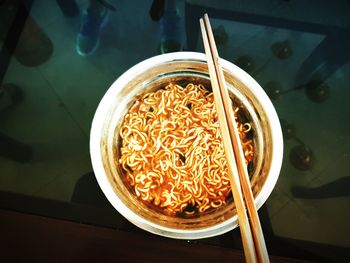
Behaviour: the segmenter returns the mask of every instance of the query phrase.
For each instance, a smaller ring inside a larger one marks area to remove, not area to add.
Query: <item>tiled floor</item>
[[[150,3],[140,1],[140,6],[144,5],[144,8],[137,9],[133,17],[120,16],[124,8],[132,8],[128,1],[116,3],[121,7],[111,17],[109,24],[101,38],[100,49],[91,57],[80,57],[75,50],[75,43],[80,21],[78,17],[68,19],[64,17],[57,4],[39,0],[34,2],[31,13],[37,24],[41,27],[51,40],[54,46],[54,52],[48,61],[35,68],[22,66],[16,59],[12,59],[5,76],[4,83],[13,83],[21,87],[25,95],[23,101],[12,109],[6,112],[1,124],[1,129],[18,140],[31,145],[34,152],[33,161],[25,164],[21,164],[2,158],[0,160],[1,166],[0,189],[69,202],[76,182],[82,175],[92,170],[91,166],[88,146],[91,121],[100,99],[114,80],[130,67],[146,58],[157,54],[158,44],[158,24],[148,19],[148,8]],[[155,35],[150,41],[139,44],[150,33]],[[85,8],[87,1],[77,1],[81,9]],[[144,29],[138,34],[130,34],[129,30],[137,31],[140,27]],[[129,37],[129,42],[124,39]],[[118,42],[120,37],[123,41]]]
[[[339,76],[335,75],[326,82],[331,86],[331,98],[323,104],[301,103],[296,105],[293,114],[286,114],[296,127],[298,137],[309,147],[313,150],[315,157],[315,165],[311,171],[303,172],[296,170],[288,161],[288,152],[295,142],[291,141],[285,142],[285,159],[277,186],[285,191],[290,201],[273,215],[272,219],[274,231],[282,236],[318,242],[322,243],[350,247],[350,241],[349,236],[350,232],[346,225],[350,218],[349,204],[350,196],[333,198],[317,199],[306,199],[294,198],[289,189],[294,186],[315,187],[323,185],[345,176],[350,176],[349,156],[349,123],[343,119],[349,114],[347,99],[350,95],[347,86]],[[350,74],[350,66],[345,66],[336,74]],[[297,102],[297,98],[293,98],[290,104]],[[277,201],[271,199],[272,205]],[[270,199],[267,204],[270,208]]]
[[[46,197],[46,195],[40,195],[41,191],[44,186],[63,176],[69,176],[76,179],[90,168],[79,165],[82,163],[81,156],[81,151],[85,152],[86,158],[88,161],[88,138],[84,133],[53,89],[37,68],[27,68],[12,60],[7,72],[5,80],[7,82],[14,83],[20,87],[24,93],[24,97],[22,101],[11,109],[7,111],[7,115],[2,118],[2,130],[18,140],[31,145],[34,151],[33,160],[28,163],[21,164],[5,159],[1,158],[1,171],[0,182],[1,189]],[[61,187],[61,193],[60,200],[69,200],[71,192],[65,187]]]
[[[307,97],[304,90],[294,91],[281,96],[278,100],[273,101],[280,118],[293,123],[296,129],[296,137],[312,149],[315,157],[315,162],[311,170],[301,171],[292,166],[289,160],[289,151],[299,143],[292,139],[285,141],[284,160],[279,179],[275,188],[267,202],[267,206],[271,217],[275,234],[279,236],[342,246],[350,246],[349,232],[345,222],[350,220],[349,197],[344,197],[320,199],[303,199],[294,197],[290,189],[295,186],[314,187],[319,186],[345,176],[350,176],[350,171],[348,163],[350,130],[349,122],[345,120],[350,112],[347,100],[350,96],[346,81],[350,73],[350,65],[345,65],[327,80],[331,94],[328,100],[323,103],[311,102]],[[252,31],[243,30],[248,24],[223,21],[214,19],[214,27],[223,25],[229,37],[228,43],[220,47],[222,53],[229,56],[229,60],[234,61],[238,56],[249,55],[254,59],[258,69],[251,74],[262,84],[272,80],[281,83],[284,90],[290,89],[299,84],[296,78],[297,70],[312,51],[324,38],[324,36],[310,33],[300,33],[292,31],[254,26]],[[273,57],[271,50],[271,44],[288,39],[293,52],[290,58],[283,60]],[[265,50],[264,54],[258,53],[260,49]],[[198,49],[202,45],[199,40]],[[240,41],[235,41],[236,37]]]
[[[115,1],[118,10],[113,13],[109,24],[102,34],[100,46],[96,53],[89,57],[82,57],[77,54],[75,48],[75,40],[79,27],[79,18],[64,18],[56,4],[42,0],[36,0],[32,10],[32,15],[47,34],[53,43],[54,51],[51,58],[45,63],[37,67],[25,67],[12,58],[4,82],[14,83],[21,87],[25,95],[21,103],[1,115],[1,130],[33,147],[34,155],[32,162],[20,164],[0,157],[1,174],[0,179],[0,189],[64,201],[70,201],[76,181],[91,169],[88,145],[91,122],[98,103],[112,82],[131,66],[158,53],[159,37],[159,24],[149,19],[148,11],[151,1],[139,1],[136,9],[133,1],[121,0]],[[310,102],[303,91],[294,91],[273,102],[281,118],[293,123],[296,128],[296,136],[312,149],[316,159],[315,165],[311,171],[300,171],[293,167],[289,161],[289,150],[298,143],[293,140],[285,141],[284,161],[278,182],[267,203],[275,233],[280,236],[350,247],[350,233],[347,226],[350,216],[348,205],[350,197],[343,197],[323,199],[300,199],[293,196],[290,189],[294,186],[316,187],[341,177],[350,175],[349,163],[350,149],[349,137],[350,125],[348,119],[350,112],[347,100],[350,96],[348,86],[350,71],[350,66],[346,65],[326,81],[331,88],[331,98],[322,104]],[[283,30],[235,22],[227,22],[213,19],[214,28],[223,24],[229,37],[228,43],[218,49],[223,58],[233,61],[240,55],[249,54],[256,60],[259,73],[255,72],[256,79],[262,84],[272,80],[281,82],[284,90],[296,86],[296,71],[304,60],[324,37],[320,35]],[[274,42],[287,40],[293,49],[293,55],[287,60],[280,60],[272,56],[271,46]],[[124,10],[134,10],[133,15],[129,17]],[[86,5],[87,1],[77,1],[82,8]],[[200,40],[198,50],[202,50]]]

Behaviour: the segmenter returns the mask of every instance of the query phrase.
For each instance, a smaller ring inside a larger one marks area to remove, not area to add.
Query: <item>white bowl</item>
[[[105,94],[98,107],[92,123],[90,141],[90,151],[93,168],[98,182],[104,194],[117,211],[134,224],[143,229],[156,234],[169,237],[183,239],[194,239],[205,238],[222,234],[231,230],[237,226],[237,216],[233,202],[222,208],[202,216],[191,218],[183,218],[166,215],[149,207],[140,201],[129,189],[124,182],[123,173],[118,164],[119,150],[117,146],[120,142],[118,130],[125,114],[134,101],[147,90],[154,90],[164,86],[170,82],[202,82],[206,87],[210,85],[209,77],[205,55],[201,53],[189,52],[176,52],[153,57],[139,63],[131,68],[116,80]],[[254,163],[254,171],[250,178],[256,206],[259,209],[270,195],[277,181],[282,163],[283,149],[282,132],[277,114],[269,98],[259,84],[248,74],[233,64],[221,58],[220,63],[223,68],[228,88],[231,94],[242,106],[246,112],[254,131],[255,156]]]

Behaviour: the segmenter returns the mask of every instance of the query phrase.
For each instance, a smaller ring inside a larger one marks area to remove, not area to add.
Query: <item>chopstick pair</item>
[[[228,166],[230,180],[233,196],[237,211],[245,257],[247,262],[269,262],[268,254],[260,222],[255,205],[250,183],[238,130],[235,119],[232,105],[226,85],[222,69],[219,63],[219,58],[209,19],[207,13],[200,20],[201,29],[208,66],[219,122],[225,152]],[[247,208],[248,214],[247,216],[245,207]]]

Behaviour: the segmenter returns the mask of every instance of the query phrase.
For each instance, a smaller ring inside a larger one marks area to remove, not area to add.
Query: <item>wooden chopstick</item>
[[[250,223],[254,240],[257,256],[260,262],[268,262],[269,260],[266,246],[260,222],[255,205],[250,183],[247,169],[245,163],[245,159],[236,122],[234,116],[234,114],[227,88],[222,69],[219,64],[219,57],[207,13],[204,17],[205,24],[207,29],[212,56],[214,57],[214,62],[216,70],[218,76],[219,86],[224,104],[224,107],[229,128],[231,140],[232,140],[234,153],[238,169],[238,172],[245,202],[250,220]]]
[[[222,134],[225,152],[229,170],[231,187],[234,199],[236,205],[242,240],[245,255],[247,262],[269,262],[269,259],[263,234],[259,219],[254,202],[254,198],[251,189],[243,151],[234,115],[232,104],[228,92],[222,69],[219,63],[219,58],[214,38],[207,13],[204,14],[204,20],[200,19],[201,30],[205,49],[215,102],[217,109],[220,127]],[[249,222],[245,208],[246,205],[250,220]]]

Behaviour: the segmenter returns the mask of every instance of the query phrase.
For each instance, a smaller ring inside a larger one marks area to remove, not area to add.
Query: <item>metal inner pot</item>
[[[200,83],[207,87],[211,87],[206,61],[204,54],[191,52],[179,52],[154,57],[144,61],[131,68],[119,78],[115,82],[106,93],[97,110],[92,124],[90,148],[93,166],[98,183],[109,201],[120,213],[130,221],[141,228],[153,233],[169,237],[185,239],[196,239],[219,235],[237,227],[237,216],[233,201],[223,207],[196,217],[184,218],[167,215],[145,204],[136,197],[125,182],[122,170],[118,162],[120,155],[119,151],[121,143],[119,135],[119,129],[124,117],[131,105],[147,91],[162,88],[171,82],[184,86],[188,83]],[[255,148],[254,169],[251,175],[251,183],[257,209],[261,207],[272,191],[277,180],[281,166],[283,149],[282,133],[277,115],[272,104],[258,83],[242,70],[229,62],[220,60],[231,96],[244,110],[246,117],[251,124],[254,131],[254,142]]]

